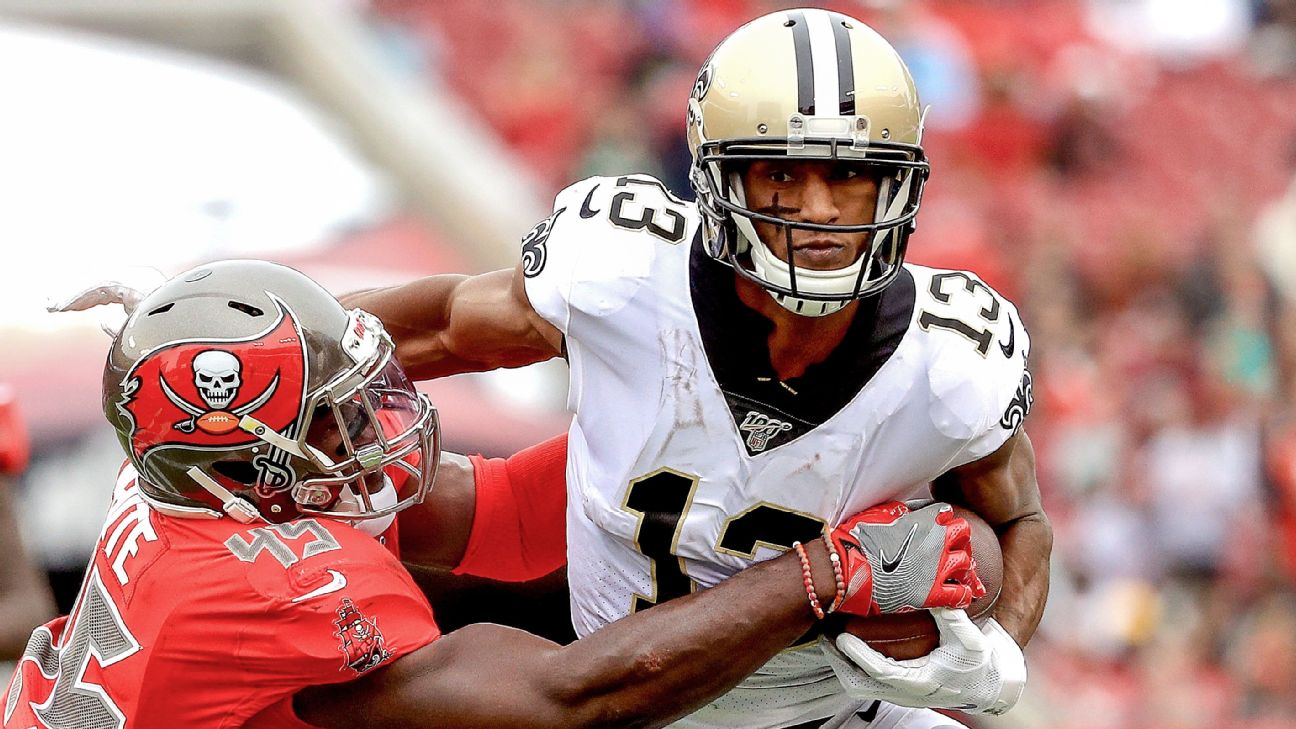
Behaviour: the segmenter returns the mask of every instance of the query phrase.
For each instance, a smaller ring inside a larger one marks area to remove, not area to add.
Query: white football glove
[[[992,618],[980,629],[968,618],[965,611],[937,608],[930,610],[940,632],[940,644],[931,654],[916,659],[901,661],[890,659],[870,647],[861,639],[848,633],[839,634],[835,647],[830,639],[821,638],[821,644],[832,667],[850,697],[863,700],[877,699],[908,707],[953,709],[972,713],[1003,714],[1018,702],[1027,681],[1024,655],[1014,639]]]

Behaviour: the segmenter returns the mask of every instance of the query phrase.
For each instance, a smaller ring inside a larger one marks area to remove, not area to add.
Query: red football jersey
[[[291,697],[303,687],[349,681],[431,642],[440,635],[428,603],[393,554],[377,540],[345,524],[322,519],[302,519],[279,525],[243,525],[231,519],[190,519],[165,516],[151,509],[137,492],[134,468],[127,467],[119,477],[109,513],[73,612],[37,629],[12,679],[2,708],[3,727],[78,727],[150,729],[154,727],[307,727],[291,713]]]

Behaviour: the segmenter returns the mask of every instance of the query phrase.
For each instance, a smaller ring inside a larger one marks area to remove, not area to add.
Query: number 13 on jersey
[[[668,468],[662,468],[629,482],[623,508],[638,518],[634,542],[639,552],[649,559],[654,596],[634,595],[630,612],[636,612],[695,591],[697,586],[686,574],[684,558],[677,556],[679,539],[701,478]],[[760,545],[779,550],[791,549],[794,542],[806,542],[819,537],[825,525],[822,519],[767,502],[760,502],[726,519],[714,548],[716,552],[754,559]]]

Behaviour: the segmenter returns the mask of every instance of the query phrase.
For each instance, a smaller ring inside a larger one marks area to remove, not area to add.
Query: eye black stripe
[[[855,87],[853,69],[853,57],[852,46],[848,30],[843,24],[846,20],[843,16],[834,13],[830,15],[834,41],[837,57],[837,63],[839,98],[839,114],[849,116],[855,114]]]
[[[811,115],[815,114],[814,91],[814,70],[811,49],[809,28],[803,12],[795,11],[788,14],[792,32],[798,83],[798,109],[802,114]]]

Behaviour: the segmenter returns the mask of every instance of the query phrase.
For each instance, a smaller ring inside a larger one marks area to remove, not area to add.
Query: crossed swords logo
[[[198,425],[199,418],[210,413],[216,413],[221,411],[203,408],[189,402],[173,390],[164,377],[159,377],[160,384],[164,393],[171,403],[181,410],[191,415],[189,419],[172,424],[174,428],[185,434],[191,434]],[[244,416],[255,411],[268,402],[275,392],[279,383],[280,377],[277,372],[271,381],[263,392],[250,402],[231,410],[230,414],[238,421]]]

